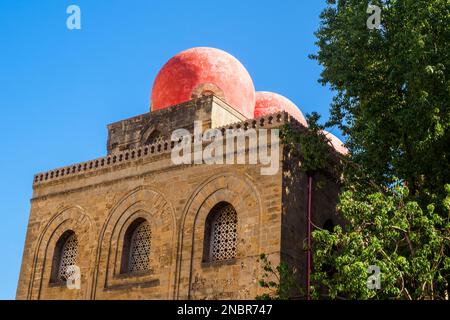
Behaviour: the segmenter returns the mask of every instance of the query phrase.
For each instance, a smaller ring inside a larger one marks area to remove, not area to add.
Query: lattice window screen
[[[214,261],[225,260],[235,258],[236,254],[237,236],[237,215],[235,209],[230,204],[226,204],[217,208],[215,214],[213,222],[212,220],[211,251],[211,260]]]
[[[67,273],[68,266],[77,265],[78,242],[76,235],[72,234],[65,242],[62,249],[61,254],[60,262],[58,272],[58,281],[65,281],[71,275]]]
[[[150,247],[151,245],[151,229],[149,224],[145,221],[140,224],[135,230],[132,236],[131,241],[130,255],[129,266],[129,272],[136,272],[149,270]]]
[[[147,140],[146,144],[150,145],[152,144],[156,144],[160,143],[164,141],[164,136],[158,131],[154,131]]]

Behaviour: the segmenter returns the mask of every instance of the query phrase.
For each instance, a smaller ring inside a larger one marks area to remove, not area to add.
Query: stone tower
[[[246,108],[230,104],[229,88],[213,77],[210,83],[195,86],[190,100],[172,105],[154,107],[153,102],[165,99],[152,97],[152,112],[108,125],[107,155],[101,158],[64,167],[35,175],[27,233],[16,297],[21,299],[252,299],[264,291],[257,286],[262,273],[258,258],[261,253],[266,253],[274,264],[284,261],[297,268],[299,280],[305,285],[307,265],[305,246],[307,235],[307,201],[312,192],[313,223],[320,226],[340,222],[334,211],[339,187],[328,172],[317,172],[313,181],[321,181],[321,188],[308,188],[306,175],[301,170],[301,160],[292,157],[282,142],[276,150],[269,144],[269,152],[279,152],[276,165],[280,169],[272,174],[260,174],[267,164],[238,164],[174,163],[172,155],[179,142],[170,138],[174,130],[183,128],[190,133],[189,140],[195,141],[195,121],[201,121],[202,130],[214,128],[223,133],[228,130],[242,131],[266,129],[270,132],[287,124],[300,131],[305,130],[304,123],[282,110],[250,119]],[[248,159],[253,147],[248,141],[242,151]]]

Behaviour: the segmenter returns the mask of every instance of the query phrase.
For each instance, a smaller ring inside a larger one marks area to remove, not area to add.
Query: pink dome
[[[323,131],[326,137],[330,140],[329,143],[336,151],[344,155],[348,154],[348,150],[344,145],[342,141],[334,135],[329,132],[324,130],[325,131]]]
[[[248,118],[253,118],[255,102],[255,91],[252,79],[243,65],[235,58],[231,55],[219,49],[204,47],[198,47],[186,50],[176,55],[167,62],[159,72],[154,82],[151,95],[151,110],[153,111],[166,108],[192,99],[203,95],[207,95],[213,93],[222,99],[242,114]]]
[[[254,114],[255,118],[266,115],[274,113],[281,111],[286,111],[296,119],[303,125],[307,127],[307,122],[305,118],[300,110],[292,101],[285,97],[276,93],[270,92],[261,91],[256,93],[256,100]]]

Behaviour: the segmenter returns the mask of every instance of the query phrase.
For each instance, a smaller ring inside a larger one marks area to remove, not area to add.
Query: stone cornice
[[[67,166],[36,174],[33,181],[33,186],[39,186],[50,182],[62,180],[87,173],[95,172],[110,167],[115,167],[128,162],[132,162],[141,159],[150,158],[167,153],[170,153],[175,145],[175,141],[166,140],[156,144],[144,146],[134,149],[127,150],[110,154],[106,156],[88,161],[74,164]],[[253,119],[250,119],[216,128],[224,132],[228,129],[234,130],[243,129],[244,131],[250,128],[258,129],[261,128],[276,128],[288,123],[292,123],[297,126],[301,124],[286,112],[280,112]],[[191,134],[193,140],[195,135]]]

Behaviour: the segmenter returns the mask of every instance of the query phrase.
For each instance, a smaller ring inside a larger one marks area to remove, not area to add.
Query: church
[[[297,270],[298,281],[306,288],[312,266],[310,244],[311,226],[327,227],[342,223],[335,210],[339,189],[339,182],[326,169],[309,177],[301,168],[302,159],[292,155],[281,140],[277,149],[267,143],[268,150],[276,155],[278,170],[270,174],[262,174],[265,163],[174,163],[172,152],[180,142],[173,139],[173,132],[181,128],[192,135],[188,138],[195,142],[195,123],[201,123],[202,129],[219,132],[261,130],[275,132],[287,125],[301,133],[307,129],[307,123],[300,109],[289,99],[273,92],[256,92],[250,75],[238,60],[224,51],[212,48],[200,47],[186,50],[174,56],[159,71],[152,86],[150,112],[108,125],[107,151],[104,157],[61,167],[34,175],[31,206],[16,299],[252,299],[266,291],[258,285],[263,273],[259,257],[263,252],[274,265],[285,262]],[[347,152],[341,141],[330,133],[325,133],[330,141],[330,153],[337,155]],[[243,149],[235,151],[247,159],[258,147],[246,143]]]

